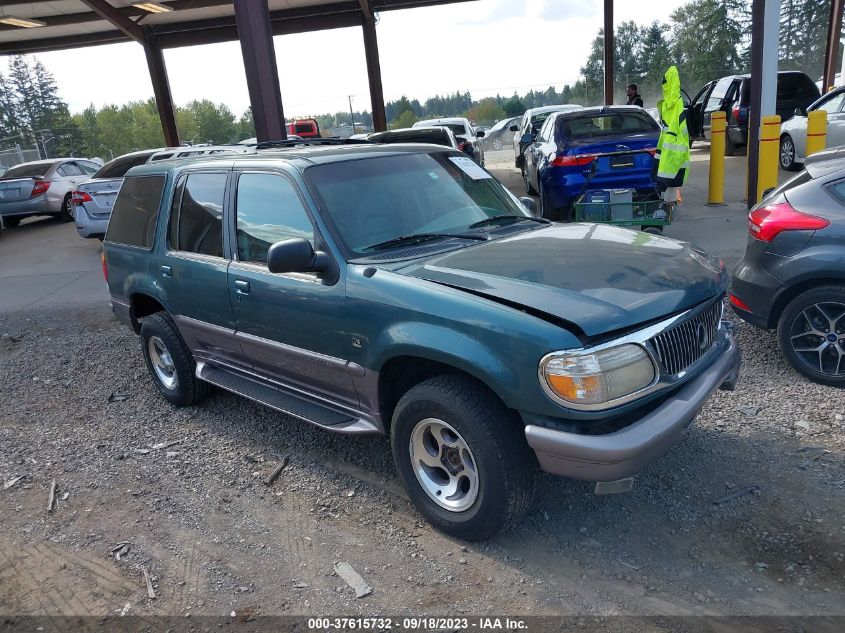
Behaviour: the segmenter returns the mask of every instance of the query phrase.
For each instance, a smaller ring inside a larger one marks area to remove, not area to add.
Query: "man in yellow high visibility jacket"
[[[690,161],[689,135],[686,121],[687,113],[681,98],[681,87],[677,68],[673,65],[665,73],[662,85],[663,98],[658,102],[657,106],[660,117],[661,132],[659,137],[656,156],[657,166],[656,181],[659,188],[665,190],[671,187],[681,187],[685,182],[689,171]]]

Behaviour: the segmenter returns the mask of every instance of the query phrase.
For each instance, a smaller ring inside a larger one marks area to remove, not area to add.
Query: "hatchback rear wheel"
[[[815,288],[802,293],[788,304],[781,316],[778,327],[779,344],[786,359],[794,368],[814,382],[845,388],[845,286],[832,285]]]

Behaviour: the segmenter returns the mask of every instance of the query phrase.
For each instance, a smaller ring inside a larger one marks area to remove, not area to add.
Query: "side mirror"
[[[520,139],[520,144],[527,145],[531,145],[534,141],[534,135],[530,133],[526,134],[524,134]]]
[[[802,117],[806,117],[807,115],[805,108],[801,107],[797,107],[794,112],[794,115],[797,116]]]
[[[483,138],[485,135],[485,131],[481,130],[477,130],[475,136],[478,138]]]
[[[268,250],[267,259],[268,270],[272,273],[308,272],[322,273],[329,269],[331,264],[330,259],[325,253],[314,251],[310,242],[302,238],[297,238],[281,241],[273,244]]]
[[[514,132],[518,132],[519,130],[519,126],[517,125],[512,125],[509,127],[509,131]]]
[[[532,216],[537,216],[537,211],[535,202],[533,198],[529,197],[520,197],[519,200],[526,209],[530,212]]]

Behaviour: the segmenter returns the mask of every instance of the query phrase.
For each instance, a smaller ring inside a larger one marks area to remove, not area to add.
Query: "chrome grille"
[[[671,375],[681,374],[702,357],[712,346],[716,339],[717,332],[722,314],[722,303],[721,298],[691,318],[653,337],[650,341],[655,352],[664,369]]]

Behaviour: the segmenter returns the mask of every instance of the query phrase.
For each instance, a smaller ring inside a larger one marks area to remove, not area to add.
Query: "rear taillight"
[[[656,148],[646,148],[645,151],[646,152],[652,156],[656,156],[656,152],[657,152]]]
[[[108,277],[107,264],[106,259],[104,251],[101,255],[102,272],[103,274],[104,279],[108,284]]]
[[[730,303],[735,307],[748,312],[751,312],[751,308],[744,302],[731,292],[729,298]]]
[[[555,157],[550,163],[551,166],[562,167],[583,166],[588,165],[594,161],[598,156],[590,154],[592,155],[564,155]]]
[[[784,231],[807,230],[820,230],[829,226],[830,222],[823,218],[797,211],[788,202],[780,202],[755,209],[748,215],[749,227],[749,232],[751,236],[761,241],[770,242],[779,234]]]
[[[87,192],[77,191],[72,192],[71,203],[75,205],[79,205],[84,203],[93,201],[91,196]]]
[[[36,180],[31,193],[31,197],[45,193],[49,189],[50,185],[50,181]]]
[[[741,106],[739,104],[735,104],[732,109],[733,121],[735,123],[744,123],[747,117],[747,107]]]
[[[468,143],[464,141],[460,141],[459,143],[458,141],[457,149],[462,152],[466,150]]]

